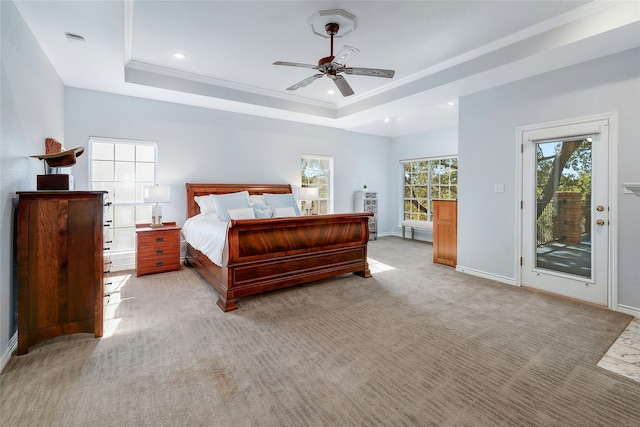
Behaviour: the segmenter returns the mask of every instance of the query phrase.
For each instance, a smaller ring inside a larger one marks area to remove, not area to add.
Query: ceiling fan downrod
[[[339,23],[329,23],[325,25],[325,29],[327,33],[330,37],[330,56],[323,58],[319,59],[318,65],[321,66],[328,63],[331,63],[335,57],[333,52],[334,50],[334,35],[338,33],[339,29]]]

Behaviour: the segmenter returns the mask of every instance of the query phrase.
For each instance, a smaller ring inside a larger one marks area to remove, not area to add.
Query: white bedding
[[[205,215],[199,214],[188,218],[182,228],[182,233],[185,239],[191,246],[204,254],[213,262],[219,266],[223,266],[223,252],[226,242],[228,222],[220,222],[215,215]]]

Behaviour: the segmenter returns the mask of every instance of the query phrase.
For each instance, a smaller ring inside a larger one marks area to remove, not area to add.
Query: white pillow
[[[228,210],[228,213],[230,217],[230,219],[238,220],[243,219],[256,219],[253,208],[242,208],[240,209],[232,209]]]
[[[263,195],[267,203],[272,209],[288,207],[293,207],[295,214],[294,216],[300,216],[300,211],[298,205],[296,201],[291,193],[281,194],[264,193]]]
[[[249,201],[249,195],[248,191],[244,191],[240,192],[223,194],[211,195],[217,214],[218,221],[228,221],[231,219],[227,210],[234,209],[250,208]]]
[[[209,195],[205,196],[195,196],[194,199],[198,205],[200,209],[201,214],[205,215],[216,214],[215,205],[214,207],[213,198]]]
[[[267,204],[263,195],[259,195],[255,194],[257,195],[250,195],[249,198],[249,202],[251,206],[253,206],[257,204],[260,205],[265,205]]]
[[[274,217],[278,218],[281,217],[287,217],[298,216],[295,211],[293,207],[289,206],[287,207],[276,207],[274,210]]]

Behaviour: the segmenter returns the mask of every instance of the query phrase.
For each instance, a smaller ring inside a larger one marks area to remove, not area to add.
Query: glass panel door
[[[522,158],[522,194],[521,211],[522,231],[520,267],[522,285],[599,304],[606,305],[608,301],[609,249],[609,173],[608,169],[609,125],[607,118],[596,120],[555,125],[540,124],[521,128]]]
[[[549,270],[592,279],[591,221],[592,141],[591,137],[574,139],[536,143],[536,251],[536,268]]]

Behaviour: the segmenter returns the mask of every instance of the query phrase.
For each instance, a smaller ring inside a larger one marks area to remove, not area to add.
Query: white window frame
[[[110,243],[112,259],[114,263],[114,270],[120,269],[115,266],[117,258],[127,261],[121,262],[123,268],[135,268],[135,242],[133,247],[128,247],[124,249],[115,249],[119,246],[116,241],[117,237],[116,228],[128,229],[132,228],[132,232],[134,232],[136,223],[148,223],[151,219],[151,205],[143,203],[142,194],[142,188],[135,188],[135,201],[131,202],[120,202],[113,191],[109,191],[109,200],[111,204],[110,232],[112,243]],[[154,185],[157,181],[157,175],[158,153],[157,142],[117,138],[91,136],[89,139],[89,172],[88,179],[92,190],[101,190],[105,189],[94,185],[93,172],[94,152],[93,154],[94,143],[123,144],[138,146],[151,146],[154,150],[153,175],[153,182],[149,181],[143,181],[145,185]],[[119,227],[114,217],[116,209],[122,206],[134,206],[134,210],[133,227],[129,226]],[[112,182],[114,188],[116,182],[115,177]],[[116,159],[112,160],[115,164]]]
[[[405,202],[408,200],[425,200],[427,208],[427,222],[433,222],[433,214],[432,210],[433,200],[458,200],[451,198],[434,198],[433,195],[432,190],[435,185],[433,182],[432,169],[432,162],[437,162],[450,159],[458,159],[458,155],[453,155],[451,156],[446,156],[427,158],[401,160],[401,196],[402,194],[401,203],[401,221],[408,219],[414,219],[412,218],[405,218]],[[429,162],[428,172],[427,193],[427,198],[406,198],[404,193],[405,181],[405,168],[407,163],[416,163],[419,162]],[[458,193],[458,188],[457,175],[456,178],[456,185],[449,185],[450,187],[455,186],[456,188],[456,196]]]

